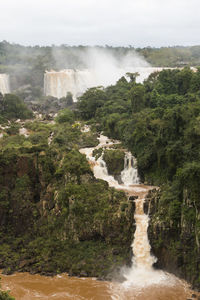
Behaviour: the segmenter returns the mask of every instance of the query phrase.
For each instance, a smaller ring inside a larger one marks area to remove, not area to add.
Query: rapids
[[[92,155],[94,149],[102,148],[113,148],[111,147],[119,141],[112,141],[102,134],[99,138],[99,145],[94,148],[85,148],[80,150],[81,153],[85,154],[90,164],[96,178],[104,179],[108,182],[110,186],[126,191],[128,197],[135,196],[135,215],[136,229],[132,245],[133,253],[132,266],[129,268],[126,267],[122,268],[121,273],[125,279],[123,283],[99,281],[94,278],[82,278],[70,277],[66,274],[58,275],[54,277],[48,277],[37,275],[33,275],[26,273],[17,273],[9,276],[1,275],[2,281],[2,287],[7,290],[11,289],[11,294],[16,297],[16,300],[30,300],[37,299],[62,300],[66,299],[83,300],[127,300],[131,299],[140,300],[186,300],[191,298],[193,292],[189,289],[188,284],[173,275],[160,270],[154,270],[152,266],[156,259],[150,252],[150,246],[147,233],[148,223],[149,220],[148,215],[144,214],[143,207],[145,196],[152,187],[139,184],[140,181],[138,176],[135,158],[129,152],[125,152],[124,169],[121,174],[122,183],[121,184],[110,175],[108,173],[106,164],[103,160],[103,155],[96,160]]]

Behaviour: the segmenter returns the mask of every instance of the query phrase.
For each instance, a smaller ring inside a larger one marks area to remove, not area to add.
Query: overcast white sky
[[[42,45],[60,44],[79,45],[104,45],[106,44],[115,46],[120,45],[132,45],[136,47],[155,46],[192,45],[200,45],[200,0],[93,0],[0,0],[0,41],[5,40],[26,45],[33,45],[37,44]]]

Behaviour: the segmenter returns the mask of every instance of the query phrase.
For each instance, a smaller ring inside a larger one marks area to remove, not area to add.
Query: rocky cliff
[[[44,132],[53,130],[43,123],[45,130],[38,138],[38,131],[20,142],[19,136],[15,137],[15,147],[11,143],[14,137],[4,137],[1,144],[0,163],[0,232],[1,239],[0,252],[0,268],[4,268],[4,272],[9,274],[15,271],[30,271],[31,273],[54,274],[61,272],[68,272],[72,275],[106,277],[117,267],[130,262],[131,254],[130,244],[133,238],[135,228],[133,215],[134,209],[132,202],[128,200],[124,193],[108,187],[107,183],[102,180],[95,179],[85,156],[78,151],[79,144],[84,145],[91,144],[91,139],[84,139],[85,133],[81,133],[78,128],[64,124],[62,129],[55,127],[52,144],[31,144],[45,137]],[[32,128],[37,125],[32,124]]]
[[[178,201],[175,194],[173,203],[169,203],[166,191],[162,190],[155,190],[149,193],[146,199],[145,208],[146,213],[149,212],[150,220],[148,231],[149,240],[152,248],[152,252],[158,259],[155,265],[156,268],[161,268],[173,273],[178,276],[185,279],[192,284],[195,289],[200,289],[200,252],[199,243],[200,237],[199,226],[200,214],[199,209],[191,199],[186,188]]]

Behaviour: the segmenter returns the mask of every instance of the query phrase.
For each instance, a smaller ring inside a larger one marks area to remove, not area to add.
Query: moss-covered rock
[[[173,273],[178,276],[183,278],[192,283],[193,287],[200,290],[200,250],[199,246],[200,230],[199,216],[193,202],[186,190],[183,195],[178,188],[172,186],[170,187],[165,187],[159,191],[150,192],[146,200],[145,207],[149,209],[150,215],[150,221],[148,231],[149,238],[152,249],[152,253],[159,259],[154,266],[161,268]]]
[[[85,156],[78,151],[81,141],[85,141],[85,133],[81,133],[79,129],[67,124],[56,125],[52,128],[48,128],[47,125],[29,124],[32,131],[32,137],[25,139],[30,141],[30,146],[24,146],[24,139],[20,140],[17,135],[13,147],[7,147],[10,142],[9,136],[0,144],[0,180],[0,268],[4,268],[4,273],[9,274],[17,270],[52,275],[61,272],[68,272],[72,275],[106,277],[114,268],[130,262],[131,256],[131,251],[130,247],[135,229],[133,214],[134,210],[132,205],[124,193],[109,187],[106,181],[95,179]],[[46,141],[50,130],[54,129],[54,136],[50,146]],[[38,133],[44,133],[41,145],[37,137]],[[63,140],[62,144],[58,143],[58,136]]]
[[[119,150],[107,149],[105,150],[104,151],[103,158],[106,163],[108,171],[109,174],[115,176],[120,175],[120,174],[124,168],[124,159],[125,155],[124,151]]]

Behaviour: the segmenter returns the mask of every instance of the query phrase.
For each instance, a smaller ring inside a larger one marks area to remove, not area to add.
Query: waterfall
[[[71,92],[73,94],[74,100],[75,102],[77,97],[81,95],[86,89],[90,87],[95,86],[94,76],[92,74],[89,70],[81,70],[65,69],[67,70],[57,71],[59,72],[54,71],[46,72],[44,76],[44,93],[47,97],[49,95],[58,98],[66,97],[67,93],[67,92]]]
[[[124,164],[124,169],[121,173],[121,177],[122,181],[125,185],[128,185],[139,184],[139,178],[137,169],[136,164],[136,160],[129,151],[125,153]]]
[[[87,89],[96,86],[103,86],[105,87],[109,85],[114,84],[123,76],[128,72],[132,73],[137,72],[139,75],[136,82],[141,82],[145,79],[153,72],[160,71],[164,68],[140,67],[135,67],[119,68],[115,67],[114,69],[106,68],[105,70],[104,64],[101,63],[98,68],[94,68],[82,70],[66,69],[58,71],[46,71],[44,75],[44,96],[52,96],[58,98],[66,97],[67,92],[72,92],[75,102],[77,97],[84,93]]]
[[[9,75],[5,74],[0,74],[0,91],[3,95],[9,93],[10,93],[9,77]]]
[[[106,164],[104,160],[103,159],[103,154],[95,161],[95,157],[92,157],[92,153],[94,149],[102,148],[112,148],[112,144],[113,145],[120,142],[116,141],[112,141],[105,136],[101,135],[99,139],[99,143],[97,147],[93,148],[85,148],[80,150],[80,152],[86,154],[87,158],[91,163],[93,170],[94,176],[97,178],[102,179],[108,182],[109,186],[117,188],[117,189],[130,190],[132,189],[131,185],[138,185],[140,181],[138,175],[138,173],[136,165],[136,160],[132,155],[130,152],[125,152],[124,165],[124,169],[121,173],[121,177],[123,184],[119,184],[117,180],[115,180],[113,176],[108,174],[108,172]],[[135,186],[135,190],[140,191],[142,191],[142,188],[136,187]]]
[[[145,186],[139,183],[139,179],[136,164],[136,160],[130,152],[125,152],[124,169],[121,173],[121,178],[124,184],[119,184],[114,178],[113,176],[109,175],[107,169],[105,161],[103,159],[103,154],[96,161],[92,154],[94,149],[102,148],[112,148],[113,143],[114,145],[118,141],[111,141],[105,136],[101,135],[99,139],[99,145],[93,148],[88,148],[80,149],[80,152],[85,154],[93,170],[94,176],[108,182],[111,187],[127,192],[129,196],[137,196],[135,202],[135,212],[134,217],[136,225],[136,229],[131,247],[133,252],[132,265],[130,268],[122,268],[123,275],[126,280],[123,284],[124,287],[145,287],[153,284],[172,285],[176,282],[173,276],[167,273],[153,269],[153,265],[156,261],[155,257],[151,255],[150,249],[151,249],[149,242],[147,233],[149,218],[144,212],[143,208],[146,194],[153,187]]]

